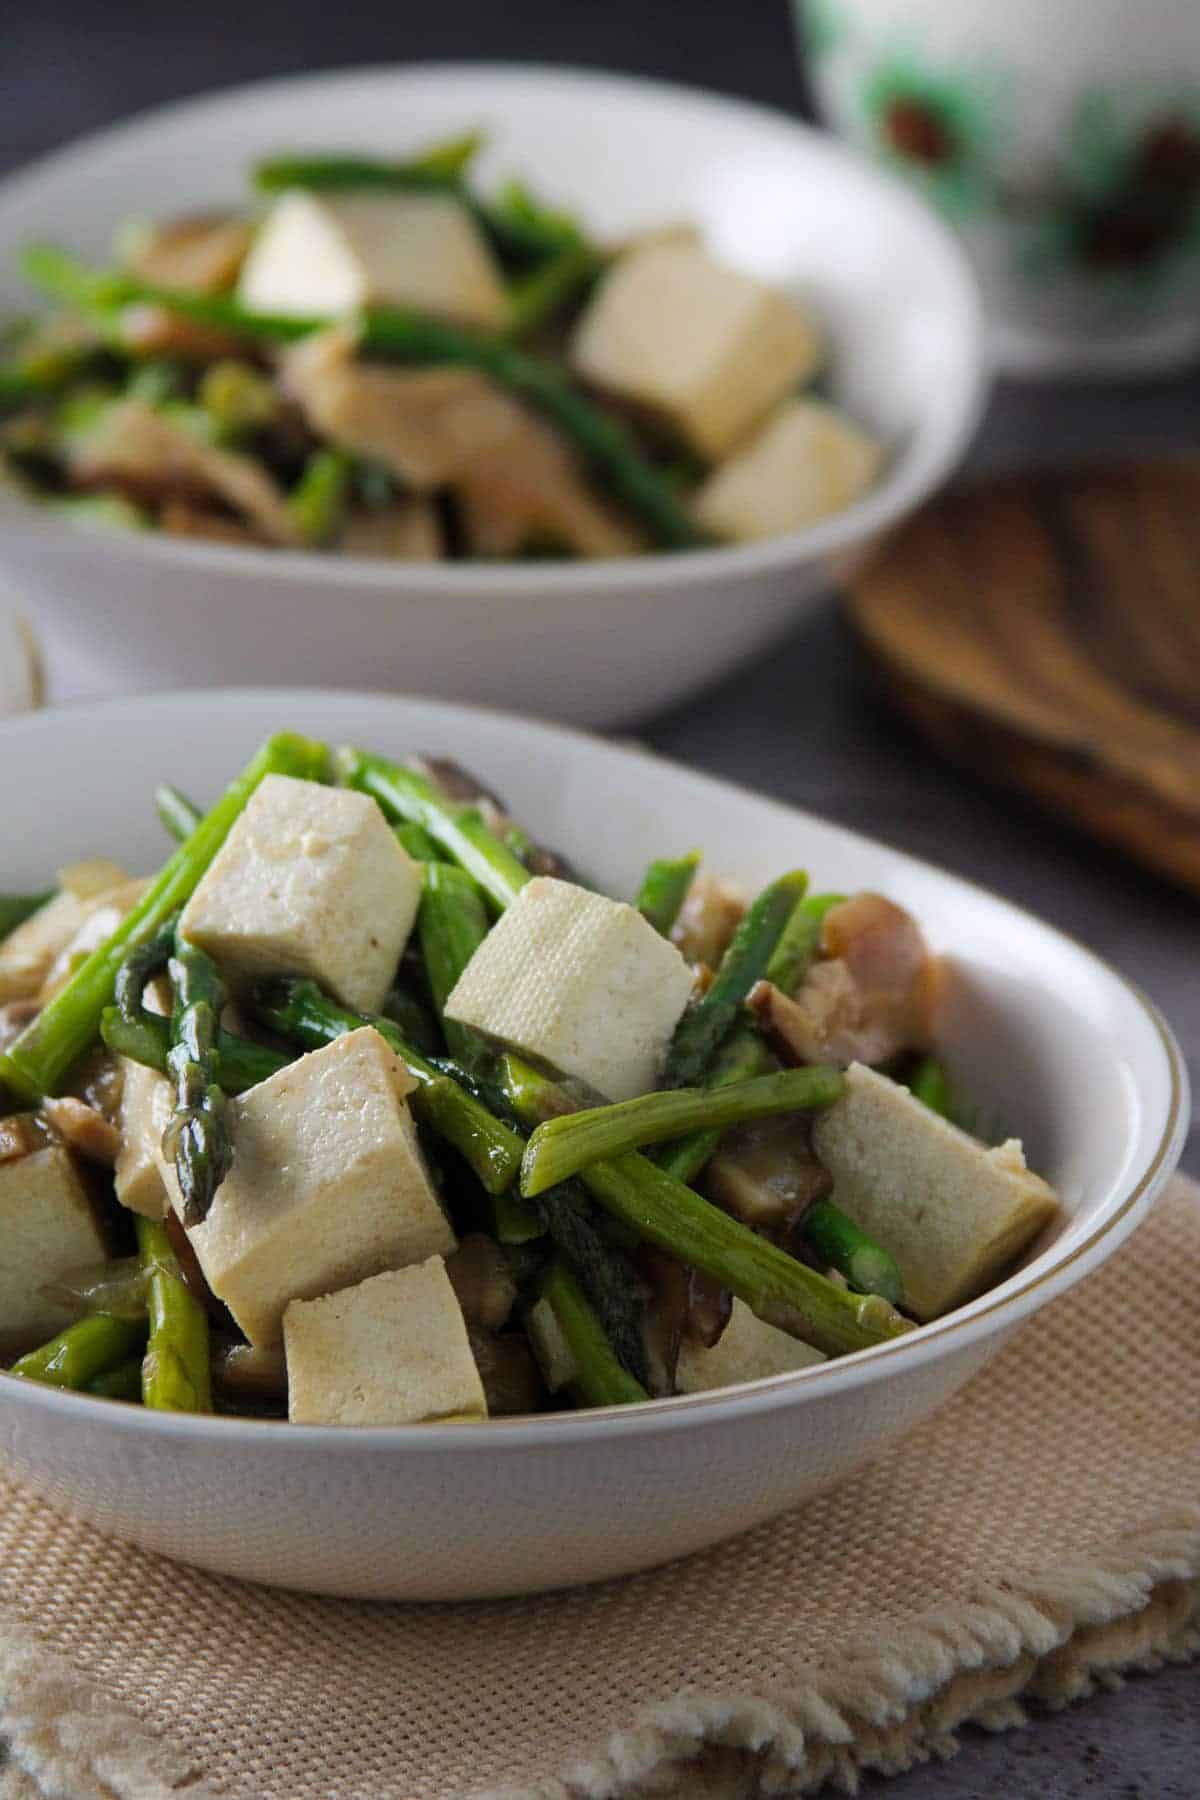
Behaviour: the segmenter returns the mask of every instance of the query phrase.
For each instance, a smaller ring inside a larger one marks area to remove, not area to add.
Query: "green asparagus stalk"
[[[897,1306],[903,1302],[903,1282],[897,1265],[891,1255],[864,1232],[843,1212],[829,1201],[817,1201],[806,1212],[802,1225],[803,1237],[821,1262],[839,1271],[855,1292],[877,1295]]]
[[[173,1158],[183,1204],[183,1224],[194,1227],[206,1218],[218,1188],[233,1163],[233,1148],[228,1131],[225,1096],[217,1080],[217,1045],[219,1021],[227,995],[214,961],[177,931],[169,967],[175,995],[170,1031],[168,1070],[176,1088],[176,1106],[163,1138],[164,1152]]]
[[[948,1120],[952,1117],[952,1109],[949,1079],[944,1066],[936,1057],[931,1055],[922,1059],[910,1080],[910,1091],[931,1110]]]
[[[657,860],[651,863],[645,874],[635,902],[636,908],[662,936],[668,937],[681,909],[701,859],[699,851],[694,851],[682,857]]]
[[[139,1251],[147,1270],[150,1331],[142,1372],[142,1401],[147,1407],[178,1412],[212,1412],[208,1318],[204,1308],[185,1283],[163,1224],[138,1216],[135,1221]]]
[[[146,1322],[93,1313],[80,1319],[44,1345],[19,1359],[8,1372],[12,1375],[57,1387],[77,1390],[84,1389],[94,1378],[119,1364],[140,1348],[146,1337]]]
[[[394,826],[395,836],[407,853],[418,862],[437,862],[441,855],[438,846],[426,830],[419,824],[406,821]]]
[[[341,451],[326,448],[316,451],[308,458],[298,483],[289,496],[288,507],[292,521],[304,544],[316,548],[327,545],[342,528],[353,470],[353,460]]]
[[[805,895],[793,910],[764,972],[766,980],[788,995],[793,992],[819,953],[823,920],[827,912],[843,898],[839,894]]]
[[[466,1068],[476,1068],[488,1053],[488,1046],[477,1032],[445,1016],[445,1003],[488,930],[488,916],[475,883],[462,869],[443,862],[428,863],[418,916],[420,945],[434,1003],[450,1056]],[[527,1242],[541,1235],[543,1227],[536,1213],[526,1206],[515,1192],[508,1190],[492,1197],[493,1221],[498,1239],[507,1244]]]
[[[531,877],[518,858],[489,831],[478,809],[449,800],[424,776],[401,765],[351,746],[338,750],[335,763],[342,784],[373,796],[393,823],[402,819],[418,824],[469,874],[499,911],[507,907]]]
[[[101,1017],[100,1035],[106,1046],[115,1053],[167,1074],[170,1045],[170,1026],[167,1020],[148,1013],[133,1022],[124,1019],[116,1007],[105,1008]],[[219,1030],[216,1044],[216,1068],[220,1086],[226,1094],[237,1095],[267,1079],[288,1064],[289,1058],[235,1034]]]
[[[571,1352],[576,1372],[570,1387],[581,1404],[593,1407],[635,1403],[649,1399],[646,1390],[625,1368],[613,1349],[579,1282],[566,1264],[558,1260],[551,1268],[542,1284],[541,1295],[549,1305]]]
[[[155,934],[164,921],[188,900],[263,777],[271,772],[319,780],[326,770],[325,746],[291,734],[279,734],[264,745],[196,829],[165,864],[157,879],[103,945],[93,953],[0,1058],[0,1081],[19,1099],[36,1100],[53,1091],[76,1058],[96,1038],[103,1009],[112,1002],[116,974],[130,949]]]
[[[707,992],[683,1014],[668,1050],[664,1074],[665,1086],[689,1086],[699,1081],[733,1023],[747,994],[764,972],[798,901],[803,897],[808,877],[799,870],[779,878],[760,894],[738,926]]]
[[[509,297],[505,333],[511,342],[528,337],[546,325],[570,302],[576,299],[593,282],[603,266],[602,260],[589,244],[581,240],[567,243],[512,287]]]
[[[524,1147],[523,1139],[491,1114],[483,1104],[414,1049],[392,1021],[375,1015],[361,1015],[338,1005],[310,981],[273,981],[260,984],[252,993],[251,1004],[260,1021],[281,1036],[308,1049],[317,1048],[365,1025],[374,1026],[402,1059],[418,1085],[410,1099],[417,1116],[459,1151],[490,1194],[498,1194],[511,1187],[517,1176]]]
[[[178,842],[183,842],[199,825],[203,814],[175,786],[163,783],[156,788],[154,798],[155,809],[161,822],[168,834]]]
[[[650,1243],[710,1277],[742,1299],[756,1315],[832,1356],[882,1343],[911,1328],[885,1299],[854,1294],[831,1282],[698,1195],[636,1152],[588,1165],[579,1178],[599,1204]],[[571,1104],[559,1086],[510,1055],[499,1064],[505,1090],[518,1113],[531,1125]]]
[[[36,894],[0,894],[0,943],[20,925],[54,897],[54,890]]]
[[[828,1106],[844,1092],[844,1079],[836,1069],[811,1065],[713,1089],[701,1088],[665,1090],[611,1105],[584,1110],[542,1123],[534,1132],[523,1158],[521,1191],[528,1199],[594,1163],[646,1145],[674,1139],[699,1125],[719,1131],[744,1121]]]
[[[133,945],[118,969],[114,983],[114,1000],[118,1011],[127,1023],[140,1023],[144,1013],[143,996],[146,984],[166,970],[173,950],[179,914],[175,913],[166,918],[152,935]]]
[[[142,1357],[134,1357],[115,1365],[112,1369],[102,1372],[86,1384],[85,1391],[96,1396],[140,1403],[142,1396]]]

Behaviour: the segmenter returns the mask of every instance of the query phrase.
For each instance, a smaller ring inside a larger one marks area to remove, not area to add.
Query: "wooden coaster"
[[[945,754],[1000,782],[1017,785],[1098,836],[1200,891],[1200,458],[1086,465],[1064,473],[994,478],[943,496],[892,537],[847,594],[848,610],[899,705]]]

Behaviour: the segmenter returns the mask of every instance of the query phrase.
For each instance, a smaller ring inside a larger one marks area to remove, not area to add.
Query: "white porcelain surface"
[[[912,1336],[824,1367],[712,1394],[576,1416],[474,1426],[355,1430],[159,1415],[0,1378],[0,1464],[61,1508],[152,1549],[239,1576],[337,1594],[462,1599],[616,1576],[697,1549],[760,1522],[845,1476],[952,1394],[1023,1320],[1105,1259],[1144,1215],[1178,1157],[1188,1111],[1185,1073],[1169,1031],[1143,998],[1084,949],[997,898],[875,842],[646,755],[563,730],[429,701],[335,694],[244,691],[143,699],[32,716],[0,725],[0,762],[19,776],[8,795],[1,887],[41,883],[59,862],[108,853],[149,869],[164,853],[150,798],[155,782],[173,779],[198,798],[213,794],[270,730],[286,726],[399,754],[421,748],[451,753],[488,778],[535,830],[615,893],[630,893],[650,857],[704,844],[710,864],[753,885],[796,863],[822,885],[878,887],[912,909],[957,973],[940,1038],[957,1084],[977,1099],[981,1125],[1024,1135],[1033,1164],[1058,1185],[1066,1207],[1061,1225],[1017,1274],[970,1306]]]
[[[999,366],[1016,375],[1143,376],[1196,359],[1200,346],[1200,7],[1188,0],[1004,0],[792,0],[806,37],[809,69],[825,116],[854,143],[908,178],[962,232],[993,315],[992,344]],[[910,109],[897,134],[895,106]]]
[[[981,406],[983,358],[977,296],[955,240],[903,189],[821,135],[768,111],[681,88],[580,72],[462,65],[290,79],[172,107],[73,147],[0,186],[0,314],[29,307],[15,263],[18,245],[35,236],[102,258],[116,220],[244,197],[248,163],[279,147],[364,147],[386,155],[478,122],[492,135],[478,172],[484,186],[519,172],[609,237],[666,220],[694,219],[727,260],[809,296],[832,329],[834,387],[842,400],[889,443],[890,465],[877,489],[845,513],[809,531],[748,548],[602,564],[422,567],[215,546],[147,536],[82,534],[0,491],[0,567],[24,593],[41,637],[55,699],[225,681],[315,681],[485,700],[590,724],[634,719],[749,657],[828,587],[831,576],[934,489],[960,458]]]

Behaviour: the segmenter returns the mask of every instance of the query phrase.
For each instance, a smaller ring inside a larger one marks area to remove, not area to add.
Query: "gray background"
[[[435,5],[331,6],[324,0],[210,0],[186,8],[170,0],[44,0],[21,8],[12,0],[0,29],[0,170],[140,108],[216,85],[289,71],[393,60],[492,57],[589,63],[691,81],[803,112],[807,104],[784,1],[653,0],[435,0]],[[671,714],[647,722],[642,734],[665,752],[837,818],[988,884],[1089,942],[1143,985],[1165,1010],[1185,1045],[1195,1080],[1200,1073],[1200,961],[1196,901],[1043,817],[1032,805],[995,792],[935,760],[885,707],[832,603],[762,663]],[[1200,1791],[1200,1687],[1194,1667],[1139,1681],[1020,1734],[991,1739],[973,1734],[955,1762],[867,1788],[903,1800],[1123,1796],[1149,1800],[1193,1800]],[[1200,380],[1194,376],[1126,388],[1005,387],[998,391],[971,460],[980,468],[1025,465],[1114,448],[1197,447]],[[1200,1175],[1200,1137],[1193,1131],[1186,1164]]]

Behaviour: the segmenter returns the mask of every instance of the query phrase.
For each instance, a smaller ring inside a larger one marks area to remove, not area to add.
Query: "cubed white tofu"
[[[696,495],[694,506],[699,522],[715,536],[740,542],[771,537],[802,529],[847,507],[875,483],[882,463],[882,446],[838,410],[816,399],[798,399],[781,406],[759,431],[709,476]]]
[[[435,1255],[422,1263],[372,1277],[355,1286],[318,1299],[292,1301],[283,1317],[290,1420],[301,1424],[394,1425],[423,1422],[474,1421],[487,1418],[485,1393],[470,1347],[465,1322],[441,1257]]]
[[[677,1391],[687,1394],[733,1385],[812,1366],[828,1360],[820,1351],[759,1318],[740,1299],[734,1298],[730,1318],[718,1342],[709,1349],[685,1337],[680,1348],[676,1376]]]
[[[373,1028],[365,1027],[303,1057],[229,1103],[233,1166],[218,1189],[207,1218],[188,1232],[206,1278],[252,1343],[263,1348],[280,1342],[284,1312],[291,1300],[329,1293],[384,1271],[452,1252],[457,1243],[424,1164],[405,1097],[415,1084],[401,1061]],[[160,1165],[173,1204],[179,1205],[174,1172],[165,1161]]]
[[[59,872],[59,892],[7,936],[0,945],[0,1003],[36,997],[56,960],[64,953],[94,910],[114,891],[130,880],[124,870],[111,862],[96,860],[69,866]]]
[[[815,372],[821,356],[821,338],[811,319],[790,297],[756,279],[719,263],[698,246],[659,242],[636,249],[619,259],[580,320],[568,349],[572,368],[585,380],[657,415],[699,454],[712,461],[721,458],[789,392]]]
[[[489,246],[466,209],[453,196],[421,193],[331,195],[292,191],[281,196],[262,227],[242,269],[237,296],[249,308],[309,316],[339,316],[373,304],[391,304],[496,328],[504,321],[507,301],[502,275]]]
[[[151,1219],[163,1219],[168,1203],[162,1171],[162,1138],[175,1106],[171,1083],[159,1072],[126,1058],[121,1058],[123,1082],[119,1121],[121,1144],[114,1167],[114,1184],[118,1200],[129,1209]]]
[[[668,1042],[689,998],[693,977],[681,955],[635,909],[561,880],[539,876],[525,885],[472,957],[446,1003],[446,1015],[583,1082],[612,1101],[629,1098],[652,1089]]]
[[[376,1011],[386,995],[418,908],[423,868],[403,851],[375,802],[365,795],[273,774],[263,779],[182,913],[183,934],[210,954],[234,985],[277,973],[310,976],[344,1003],[361,1011]]]
[[[0,1354],[15,1354],[48,1339],[72,1321],[73,1313],[43,1298],[41,1288],[67,1272],[104,1259],[108,1253],[105,1238],[88,1193],[69,1152],[57,1144],[0,1164]]]
[[[925,1106],[905,1088],[857,1062],[846,1071],[846,1092],[813,1125],[814,1148],[834,1179],[833,1201],[894,1256],[904,1281],[906,1309],[925,1322],[972,1298],[996,1279],[1055,1213],[1058,1199],[1046,1182],[1026,1168],[1020,1144],[1014,1140],[990,1149]]]

